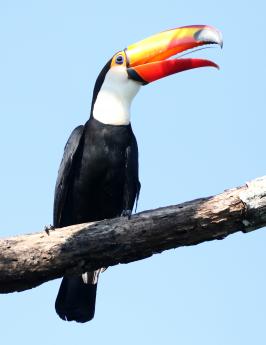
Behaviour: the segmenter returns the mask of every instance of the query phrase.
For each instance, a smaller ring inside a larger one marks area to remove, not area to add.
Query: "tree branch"
[[[44,231],[37,233],[17,236],[0,240],[0,293],[5,293],[26,290],[66,274],[79,274],[99,268],[143,259],[168,249],[197,244],[206,241],[223,238],[238,231],[248,232],[257,229],[266,225],[266,176],[252,181],[241,187],[228,190],[218,195],[191,201],[176,205],[143,212],[133,215],[131,219],[121,218],[71,226],[65,228],[50,230],[49,234]]]

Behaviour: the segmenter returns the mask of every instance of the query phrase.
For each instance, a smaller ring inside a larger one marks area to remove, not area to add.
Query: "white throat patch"
[[[141,84],[130,79],[128,77],[126,69],[123,65],[110,68],[106,75],[105,79],[101,88],[97,96],[93,109],[93,117],[97,120],[105,124],[116,125],[126,125],[130,123],[130,109],[131,103],[140,88]]]

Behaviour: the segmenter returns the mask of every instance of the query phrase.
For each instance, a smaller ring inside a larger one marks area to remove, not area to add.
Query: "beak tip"
[[[219,33],[219,39],[217,43],[217,45],[218,43],[221,48],[222,49],[223,49],[224,41],[223,43],[223,38],[221,32],[217,32]]]
[[[218,70],[220,70],[220,66],[217,64],[213,62],[212,64],[212,68],[213,67]]]
[[[223,38],[221,32],[214,28],[205,26],[203,29],[202,29],[196,32],[196,33],[194,36],[197,41],[204,43],[218,44],[221,48],[222,50],[223,46]]]

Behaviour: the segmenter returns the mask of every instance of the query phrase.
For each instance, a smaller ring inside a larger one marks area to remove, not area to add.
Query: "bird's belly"
[[[122,159],[115,158],[109,153],[108,157],[103,155],[104,159],[92,161],[81,174],[79,179],[73,191],[73,206],[75,218],[75,222],[78,223],[99,220],[118,216],[122,213],[123,207],[123,194],[125,175],[124,163]]]

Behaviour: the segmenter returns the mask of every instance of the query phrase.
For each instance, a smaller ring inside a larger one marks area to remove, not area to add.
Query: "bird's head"
[[[94,90],[93,96],[91,113],[94,118],[106,124],[119,125],[127,125],[130,121],[130,109],[131,101],[139,90],[141,86],[173,74],[187,70],[202,67],[219,67],[213,62],[205,59],[189,58],[181,58],[180,53],[184,54],[187,50],[213,44],[220,45],[222,48],[223,43],[221,33],[213,27],[202,25],[193,25],[172,29],[159,33],[129,46],[125,49],[115,54],[102,70],[97,79]],[[178,55],[176,57],[171,59],[174,55]]]

